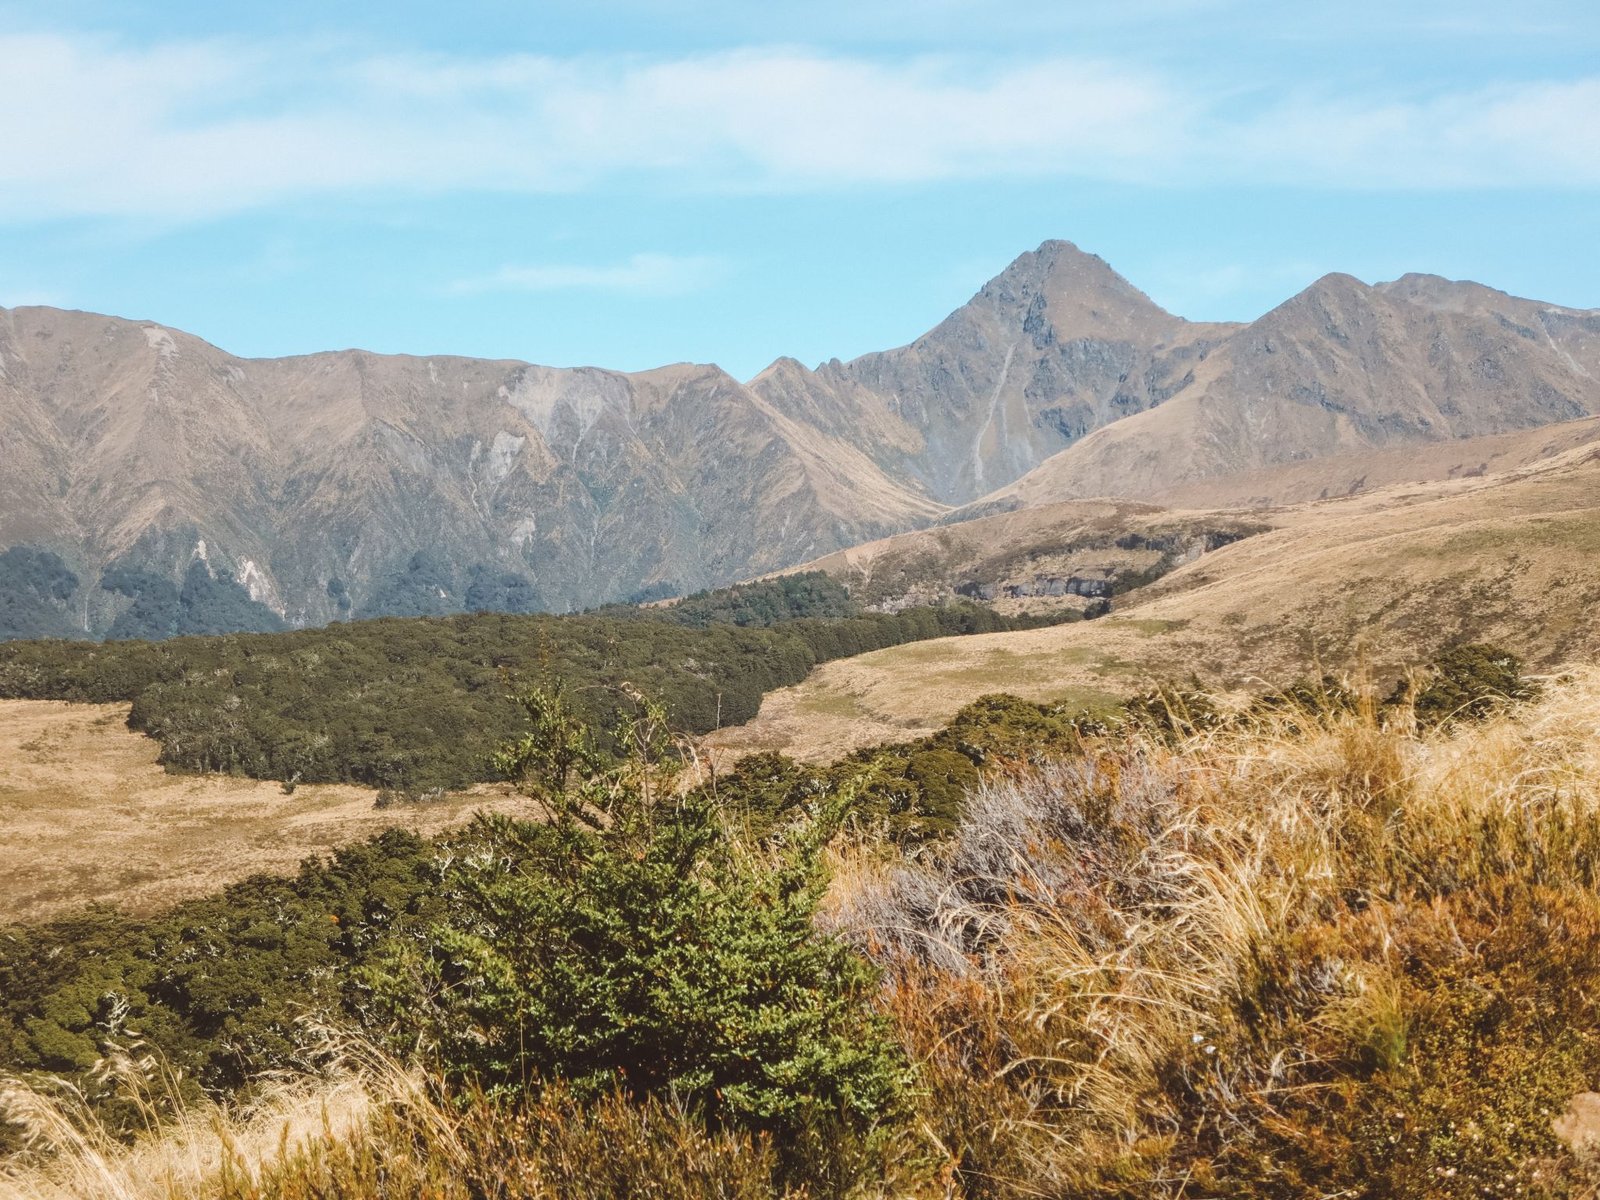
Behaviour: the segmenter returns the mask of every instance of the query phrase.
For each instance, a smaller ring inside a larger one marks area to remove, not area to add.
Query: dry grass
[[[835,1141],[788,1149],[809,1155],[809,1166],[785,1169],[779,1149],[765,1136],[709,1130],[694,1115],[668,1101],[632,1101],[619,1094],[580,1106],[556,1086],[521,1104],[494,1103],[479,1095],[446,1095],[437,1079],[403,1065],[365,1042],[340,1038],[326,1076],[270,1083],[249,1107],[174,1101],[157,1065],[119,1054],[103,1069],[149,1125],[142,1137],[113,1139],[72,1089],[0,1079],[0,1114],[28,1131],[29,1150],[0,1165],[0,1200],[393,1200],[405,1196],[442,1200],[592,1200],[815,1200],[848,1195],[864,1200],[904,1195],[917,1180],[874,1148]]]
[[[0,1160],[0,1200],[178,1200],[215,1194],[226,1180],[247,1187],[318,1145],[347,1143],[359,1137],[378,1109],[372,1078],[342,1071],[323,1078],[302,1078],[266,1084],[251,1104],[231,1107],[214,1102],[177,1099],[183,1089],[154,1060],[119,1051],[104,1062],[98,1073],[99,1085],[112,1089],[146,1130],[131,1141],[112,1136],[87,1104],[81,1091],[70,1085],[0,1079],[0,1116],[23,1129],[29,1148],[9,1162]]]
[[[1600,1080],[1600,1050],[1588,998],[1600,984],[1600,671],[1588,668],[1555,685],[1541,703],[1451,735],[1378,723],[1373,708],[1328,719],[1288,713],[1247,731],[1212,732],[1172,747],[1135,738],[983,789],[947,852],[915,863],[887,863],[869,850],[843,861],[829,921],[892,969],[891,1008],[929,1088],[923,1118],[970,1196],[1580,1196],[1596,1182],[1556,1138],[1551,1119]]]
[[[1600,657],[1600,626],[1591,617],[1600,603],[1600,455],[1590,446],[1508,475],[1392,488],[1343,500],[1305,504],[1267,514],[1277,528],[1210,553],[1159,581],[1111,618],[1038,630],[943,639],[827,663],[800,685],[768,695],[755,721],[717,734],[715,742],[726,756],[773,748],[800,758],[825,759],[866,744],[930,731],[986,691],[1008,691],[1037,701],[1133,694],[1157,680],[1199,675],[1210,687],[1233,689],[1366,661],[1383,670],[1422,661],[1453,640],[1480,640],[1504,645],[1538,665]]]
[[[400,825],[428,833],[462,821],[477,807],[519,807],[521,800],[486,787],[424,808],[375,811],[371,789],[338,785],[301,785],[289,796],[275,783],[223,776],[170,775],[157,765],[158,744],[125,728],[128,706],[0,700],[0,921],[36,921],[99,900],[145,911],[204,894],[258,872],[291,872],[302,859]]]

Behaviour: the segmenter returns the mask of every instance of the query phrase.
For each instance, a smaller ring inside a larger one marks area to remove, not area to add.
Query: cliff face
[[[1518,430],[1600,412],[1600,315],[1518,300],[1483,287],[1416,275],[1374,287],[1331,275],[1248,326],[1192,324],[1163,311],[1099,259],[1059,241],[1023,256],[912,345],[812,369],[783,358],[745,385],[713,366],[679,365],[633,374],[448,357],[416,358],[349,351],[275,360],[242,360],[185,333],[144,322],[36,307],[0,313],[0,547],[28,550],[0,560],[0,637],[63,631],[160,635],[215,627],[252,628],[391,613],[579,608],[636,594],[690,591],[777,569],[940,519],[953,506],[980,500],[974,511],[1097,495],[1150,496],[1202,481],[1330,456]]]

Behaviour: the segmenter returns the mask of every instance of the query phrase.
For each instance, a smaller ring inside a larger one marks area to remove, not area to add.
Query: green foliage
[[[952,607],[837,619],[791,618],[767,627],[710,622],[705,611],[686,623],[667,609],[613,616],[467,615],[430,619],[384,619],[288,633],[119,643],[17,642],[0,645],[0,698],[133,701],[130,725],[162,743],[161,761],[172,771],[231,771],[259,778],[361,783],[391,789],[458,787],[492,776],[494,747],[517,734],[522,713],[507,696],[506,676],[562,679],[576,714],[592,727],[609,728],[623,707],[622,683],[661,697],[682,730],[697,734],[754,717],[765,692],[801,681],[818,662],[924,638],[1005,628],[1005,620],[976,607]],[[790,591],[761,590],[754,595],[788,597],[796,610],[827,589],[805,578]]]
[[[743,817],[757,836],[769,835],[828,798],[848,795],[848,815],[860,825],[881,828],[892,841],[906,846],[942,837],[954,830],[966,794],[978,785],[983,771],[1005,771],[1026,763],[1078,752],[1084,732],[1102,727],[1092,717],[1060,706],[1028,701],[1004,694],[985,695],[959,711],[944,729],[912,743],[890,743],[859,750],[832,764],[802,764],[774,751],[748,755],[707,787],[724,806]]]
[[[524,713],[528,725],[521,736],[499,748],[492,757],[496,771],[526,793],[548,799],[564,798],[575,773],[593,774],[598,766],[600,753],[592,730],[572,709],[564,681],[558,679],[519,692],[511,698]]]
[[[179,636],[199,636],[237,632],[271,632],[284,629],[284,623],[269,608],[253,600],[226,570],[214,574],[206,564],[197,560],[188,567],[181,588],[164,576],[148,570],[117,565],[103,574],[100,587],[129,597],[132,602],[116,619],[107,633],[107,640],[158,640]]]
[[[1361,703],[1361,695],[1345,681],[1327,673],[1315,680],[1299,680],[1278,691],[1268,693],[1256,699],[1252,705],[1252,714],[1295,713],[1325,719],[1356,713]]]
[[[308,861],[294,878],[259,877],[143,921],[103,907],[39,927],[0,928],[0,1069],[78,1073],[91,1067],[114,1028],[123,1023],[189,1078],[208,1088],[237,1089],[264,1071],[294,1066],[304,1053],[302,1019],[309,1015],[357,1022],[367,998],[353,986],[350,969],[369,959],[381,941],[437,909],[436,846],[403,831],[391,831],[372,841],[340,850],[329,862]]]
[[[1118,715],[1119,721],[1164,740],[1171,742],[1204,730],[1218,728],[1229,720],[1195,678],[1185,684],[1163,683],[1124,702]]]
[[[940,828],[954,828],[967,792],[977,786],[979,778],[977,768],[969,758],[952,750],[937,748],[915,752],[907,757],[905,776],[917,785],[920,796],[920,807],[929,822]]]
[[[473,832],[474,853],[455,859],[443,877],[444,916],[395,949],[384,969],[367,973],[408,1039],[421,1027],[447,1077],[501,1093],[556,1079],[585,1101],[622,1089],[638,1097],[672,1097],[721,1122],[797,1136],[820,1121],[838,1120],[862,1130],[897,1110],[907,1071],[881,1020],[868,1011],[875,973],[841,943],[816,933],[812,922],[825,885],[819,857],[843,804],[791,835],[770,861],[752,857],[729,838],[714,801],[703,792],[676,795],[660,706],[643,700],[613,740],[625,751],[610,765],[601,765],[558,692],[542,687],[522,694],[530,729],[505,753],[522,764],[553,812],[545,824],[480,815]]]
[[[718,590],[700,592],[659,608],[648,610],[650,616],[697,628],[705,628],[714,624],[731,624],[744,627],[768,627],[781,622],[805,618],[834,619],[861,615],[861,608],[851,598],[846,588],[823,571],[799,573]]]
[[[1028,701],[1000,692],[981,696],[960,710],[946,727],[932,736],[930,745],[959,751],[980,765],[1022,763],[1078,752],[1083,734],[1100,728],[1093,714],[1062,705]]]
[[[171,581],[153,572],[124,566],[107,569],[101,580],[101,588],[128,597],[132,602],[112,623],[106,638],[112,641],[131,639],[160,640],[178,635],[181,616],[178,588]]]
[[[79,579],[56,554],[35,548],[15,546],[0,552],[0,641],[17,638],[72,637],[78,633],[68,614],[67,606],[78,590]]]
[[[1481,719],[1502,704],[1530,699],[1534,693],[1533,687],[1523,677],[1521,660],[1513,653],[1481,642],[1451,647],[1435,658],[1420,681],[1403,683],[1395,699],[1403,698],[1408,690],[1418,721],[1426,725]]]
[[[401,567],[381,580],[359,616],[392,616],[396,617],[444,615],[457,609],[456,582],[448,564],[429,552],[419,550]]]
[[[508,612],[519,613],[539,611],[547,607],[533,582],[520,573],[482,566],[473,568],[465,596],[465,609],[470,612]]]

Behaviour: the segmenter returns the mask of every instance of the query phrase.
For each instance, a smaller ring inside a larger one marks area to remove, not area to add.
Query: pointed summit
[[[850,386],[875,397],[922,445],[914,455],[894,446],[877,452],[890,471],[909,475],[941,503],[962,503],[1001,486],[1096,428],[1162,401],[1203,348],[1199,342],[1218,337],[1217,327],[1193,325],[1164,311],[1099,258],[1064,240],[1051,240],[1017,258],[979,290],[972,299],[910,345],[818,369],[828,387]],[[1152,354],[1173,351],[1158,365]]]
[[[1060,340],[1089,337],[1125,340],[1164,340],[1185,322],[1162,309],[1097,255],[1087,253],[1070,241],[1056,239],[1044,242],[1035,250],[1022,254],[982,288],[974,299],[1004,308],[1022,307],[1036,326],[1043,317]]]

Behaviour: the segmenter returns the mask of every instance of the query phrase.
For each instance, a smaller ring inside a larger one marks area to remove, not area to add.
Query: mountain
[[[753,389],[784,404],[810,404],[812,419],[832,433],[858,440],[888,474],[913,481],[942,503],[962,504],[1016,478],[1085,434],[1160,404],[1188,381],[1196,364],[1236,327],[1191,323],[1167,313],[1098,258],[1064,241],[1051,241],[1022,256],[930,332],[907,346],[843,362],[834,360],[809,373],[792,361],[782,362],[752,382]]]
[[[241,360],[180,331],[96,315],[27,307],[0,314],[0,443],[8,462],[0,492],[0,543],[46,550],[88,582],[66,606],[79,629],[116,635],[203,632],[215,623],[214,595],[198,613],[182,596],[202,574],[225,600],[235,628],[317,623],[349,615],[581,607],[646,589],[689,590],[773,568],[934,518],[942,507],[885,476],[854,447],[786,415],[715,367],[682,365],[631,375],[593,369],[557,370],[513,362],[381,356],[352,351],[276,360]],[[19,585],[0,577],[0,600]]]
[[[964,305],[911,345],[813,368],[782,358],[745,384],[713,366],[680,364],[634,374],[450,357],[383,356],[354,350],[269,360],[243,360],[188,334],[153,323],[37,307],[0,311],[0,552],[0,637],[82,634],[117,637],[278,628],[368,615],[581,608],[623,598],[673,594],[768,573],[884,536],[1008,509],[1096,497],[1160,501],[1219,487],[1244,504],[1304,497],[1312,462],[1323,494],[1434,472],[1443,452],[1410,456],[1405,448],[1527,431],[1600,413],[1600,315],[1517,299],[1478,285],[1415,275],[1375,286],[1331,275],[1249,325],[1197,324],[1167,313],[1097,257],[1055,240],[1019,257]],[[1367,483],[1361,464],[1375,454],[1391,456]]]
[[[984,500],[974,511],[1092,496],[1150,497],[1180,487],[1309,460],[1523,430],[1600,414],[1600,311],[1580,311],[1518,299],[1482,286],[1417,275],[1370,287],[1347,275],[1330,275],[1218,344],[1183,387],[1160,405],[1095,431]]]

